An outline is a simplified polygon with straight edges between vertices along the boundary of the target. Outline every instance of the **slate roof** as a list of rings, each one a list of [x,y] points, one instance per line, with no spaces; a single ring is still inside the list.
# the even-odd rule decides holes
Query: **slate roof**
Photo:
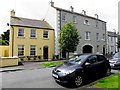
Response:
[[[13,26],[17,26],[30,27],[36,28],[47,29],[53,30],[53,28],[45,21],[32,19],[23,18],[19,17],[11,16],[11,18],[10,25]]]
[[[66,12],[76,14],[81,16],[86,17],[97,20],[101,21],[105,23],[106,23],[106,22],[97,18],[86,15],[76,12],[72,11],[74,12],[64,9],[57,7],[53,6],[51,6],[57,10],[61,10]]]
[[[108,36],[115,37],[119,36],[115,33],[116,32],[107,31]]]

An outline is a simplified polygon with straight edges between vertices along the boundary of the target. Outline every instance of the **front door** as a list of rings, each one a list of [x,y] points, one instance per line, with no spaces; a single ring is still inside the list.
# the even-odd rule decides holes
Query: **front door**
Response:
[[[48,59],[48,46],[44,46],[43,51],[43,55],[44,59]]]

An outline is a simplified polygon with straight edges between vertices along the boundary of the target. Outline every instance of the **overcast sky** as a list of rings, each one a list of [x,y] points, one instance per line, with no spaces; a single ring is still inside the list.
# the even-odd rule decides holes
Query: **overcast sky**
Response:
[[[118,4],[119,0],[52,0],[55,4],[53,4],[57,7],[58,7],[69,10],[70,8],[70,6],[72,6],[74,7],[74,11],[80,13],[83,11],[81,10],[85,10],[87,15],[95,17],[94,16],[94,14],[98,14],[100,19],[107,22],[107,30],[109,31],[113,31],[113,29],[118,30]],[[16,14],[16,16],[21,17],[35,19],[43,20],[47,14],[47,9],[48,11],[49,4],[51,0],[4,0],[0,0],[0,30],[0,34],[10,28],[7,25],[8,22],[9,24],[10,16],[10,12],[13,8],[15,10]]]

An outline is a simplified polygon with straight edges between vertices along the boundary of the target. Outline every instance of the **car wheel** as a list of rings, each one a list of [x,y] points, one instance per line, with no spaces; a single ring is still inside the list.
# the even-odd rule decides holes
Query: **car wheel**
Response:
[[[78,75],[77,77],[76,75],[74,82],[76,87],[77,85],[77,87],[81,85],[82,85],[83,81],[83,80],[82,76]]]
[[[106,70],[106,76],[109,76],[111,74],[111,70],[112,69],[108,68]]]

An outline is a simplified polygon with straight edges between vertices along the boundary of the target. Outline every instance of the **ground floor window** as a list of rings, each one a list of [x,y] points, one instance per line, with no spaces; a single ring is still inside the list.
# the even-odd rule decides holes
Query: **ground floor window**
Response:
[[[24,45],[18,45],[18,56],[24,56]]]
[[[99,52],[99,45],[97,45],[97,52]]]
[[[30,48],[30,56],[35,56],[36,54],[36,45],[31,45]]]

